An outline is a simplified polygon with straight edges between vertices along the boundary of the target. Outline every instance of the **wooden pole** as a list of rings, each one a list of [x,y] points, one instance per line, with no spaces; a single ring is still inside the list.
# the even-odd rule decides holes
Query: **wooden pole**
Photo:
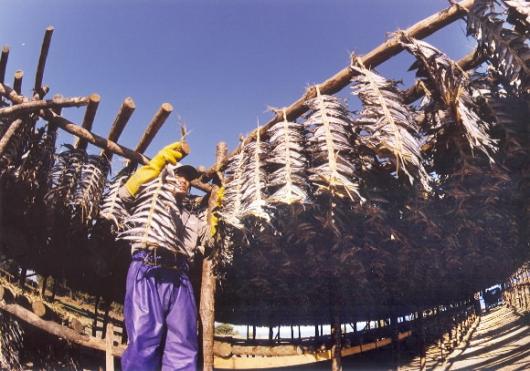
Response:
[[[123,157],[135,160],[143,164],[147,164],[148,159],[144,156],[113,141],[104,138],[93,133],[66,119],[65,118],[54,113],[49,110],[43,110],[42,113],[45,119],[57,125],[57,126],[70,133],[86,140],[90,143],[101,148],[119,155]]]
[[[119,138],[136,107],[134,102],[131,97],[127,97],[122,104],[114,121],[112,124],[108,137],[108,141],[116,142]],[[112,157],[112,152],[106,149],[100,153],[105,156],[110,160]]]
[[[39,317],[42,318],[46,315],[47,311],[46,305],[45,305],[43,301],[39,300],[35,301],[34,300],[31,304],[32,311]]]
[[[472,6],[475,0],[463,0],[418,22],[412,26],[403,31],[407,35],[421,40],[449,24],[466,15],[466,10]],[[356,74],[349,65],[322,83],[312,87],[308,89],[304,95],[285,109],[287,120],[292,121],[307,112],[308,108],[305,104],[306,100],[316,97],[316,88],[317,86],[322,94],[334,94],[350,84],[351,78]],[[401,52],[403,48],[399,43],[399,36],[394,36],[378,46],[368,53],[361,57],[362,63],[369,69],[377,66]],[[271,127],[276,123],[284,119],[282,109],[282,114],[276,113],[274,117],[264,125],[252,132],[227,158],[220,168],[224,167],[229,159],[238,154],[243,145],[255,140],[258,130],[262,136]],[[220,167],[211,167],[205,174],[210,177]]]
[[[149,160],[147,157],[115,142],[102,137],[87,130],[82,127],[55,113],[50,109],[44,109],[38,114],[43,118],[51,123],[75,136],[76,136],[98,147],[128,159],[146,165]],[[11,88],[3,84],[0,84],[0,95],[4,96],[14,103],[18,104],[29,101],[26,98],[18,94]],[[212,191],[212,186],[198,179],[194,179],[191,183],[193,187],[208,193]],[[186,147],[183,149],[185,153],[187,148],[189,154],[189,147]],[[0,151],[1,153],[1,144]]]
[[[143,135],[135,149],[136,152],[143,153],[147,148],[169,116],[173,110],[173,106],[169,103],[163,103],[153,117],[143,134]]]
[[[113,334],[114,330],[113,325],[112,323],[108,323],[106,330],[107,336],[105,337],[106,351],[105,349],[106,357],[106,371],[114,371],[113,345]]]
[[[339,314],[335,314],[333,320],[331,331],[331,336],[333,341],[332,350],[331,348],[332,354],[332,358],[331,371],[342,371],[342,365],[341,352],[342,346],[341,337],[342,339],[340,319],[338,315]]]
[[[91,131],[92,127],[95,117],[101,98],[99,95],[94,93],[88,97],[89,101],[86,109],[82,123],[82,128],[88,131]],[[83,151],[86,150],[87,145],[87,141],[79,137],[75,137],[76,139],[74,143],[75,148]]]
[[[21,70],[17,70],[15,73],[14,77],[13,86],[14,91],[18,93],[16,94],[21,94],[22,83],[23,75],[24,77],[24,72]]]
[[[9,143],[18,131],[24,122],[20,119],[17,119],[10,124],[8,128],[4,134],[0,139],[0,157],[3,155],[8,147]]]
[[[98,294],[96,297],[94,308],[94,316],[92,326],[92,336],[95,337],[96,337],[97,331],[97,324],[98,312],[98,308],[100,297]]]
[[[50,100],[40,100],[28,102],[21,103],[10,107],[0,108],[0,118],[3,117],[16,114],[24,114],[41,110],[41,109],[46,108],[56,109],[60,107],[62,108],[67,107],[78,107],[87,105],[89,102],[89,97],[84,97],[62,98],[57,96]]]
[[[215,305],[216,277],[214,273],[214,263],[213,259],[216,252],[215,246],[210,253],[203,259],[202,270],[202,275],[200,297],[200,314],[202,329],[202,337],[203,371],[213,371],[214,352],[213,354],[214,336]],[[214,186],[210,194],[208,209],[208,224],[210,227],[215,206],[218,200],[217,195],[218,186]],[[225,160],[227,152],[227,144],[222,142],[217,145],[216,152],[216,163],[218,164]]]
[[[4,83],[6,69],[9,55],[9,47],[7,46],[3,46],[2,51],[0,57],[0,83]]]
[[[106,342],[83,334],[78,333],[72,329],[61,325],[52,321],[47,321],[40,318],[32,312],[16,304],[7,304],[1,301],[0,302],[0,309],[5,311],[26,322],[51,334],[69,341],[76,344],[101,351],[107,351]],[[124,346],[112,347],[112,354],[117,357],[121,356],[125,348]]]
[[[36,72],[34,90],[36,94],[41,90],[45,66],[48,53],[54,28],[52,26],[48,26],[45,31],[45,33],[42,44],[38,63]]]

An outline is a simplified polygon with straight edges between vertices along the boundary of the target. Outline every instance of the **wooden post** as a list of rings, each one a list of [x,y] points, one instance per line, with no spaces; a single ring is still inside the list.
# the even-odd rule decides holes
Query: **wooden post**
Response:
[[[48,26],[45,31],[45,33],[42,44],[37,68],[36,73],[34,89],[35,93],[39,93],[42,87],[42,84],[45,66],[48,53],[51,41],[51,39],[54,29],[52,26]]]
[[[202,337],[203,371],[213,371],[214,352],[213,354],[214,336],[215,305],[216,277],[214,273],[214,259],[216,252],[216,246],[214,246],[211,252],[203,259],[202,270],[202,275],[200,297],[200,316],[202,328]],[[208,207],[208,225],[210,226],[214,214],[214,210],[217,203],[217,195],[218,187],[214,186],[211,192]],[[226,143],[221,142],[217,145],[216,152],[216,163],[220,164],[225,159],[227,152],[227,147]]]
[[[331,348],[332,356],[332,360],[331,371],[341,371],[342,369],[341,351],[342,347],[341,338],[342,337],[340,319],[338,314],[335,314],[332,322],[331,329],[331,336],[333,341],[332,350]]]
[[[21,70],[17,70],[14,75],[13,88],[13,89],[16,93],[20,95],[21,93],[22,84],[22,80],[24,75],[24,72]]]
[[[426,333],[424,323],[424,313],[422,308],[421,307],[418,311],[418,332],[419,342],[418,340],[420,351],[420,370],[422,371],[426,369]]]
[[[86,109],[82,123],[82,128],[87,129],[85,130],[91,131],[93,123],[101,98],[98,94],[91,94],[89,97],[89,101]],[[79,137],[75,137],[76,139],[74,143],[74,147],[80,150],[85,150],[87,146],[87,141]]]
[[[113,335],[114,331],[112,323],[108,323],[108,324],[105,329],[105,330],[108,335],[105,339],[106,349],[105,354],[106,352],[106,371],[114,371],[113,345]]]
[[[107,326],[109,323],[109,317],[110,305],[111,303],[106,300],[105,301],[105,309],[103,321],[102,334],[102,338],[106,338],[108,334],[107,331]]]
[[[52,294],[50,300],[52,302],[54,302],[56,294],[57,288],[57,278],[55,277],[53,277]]]
[[[135,149],[136,152],[143,153],[147,148],[162,126],[173,110],[173,106],[169,103],[163,103],[153,117],[143,134],[138,144]]]
[[[390,320],[391,321],[392,331],[392,350],[393,368],[396,370],[400,369],[399,368],[400,356],[400,351],[399,328],[398,319],[397,315],[393,314]]]
[[[4,83],[6,68],[8,60],[9,52],[9,47],[7,46],[3,46],[0,58],[0,83]]]
[[[16,119],[16,120],[12,122],[9,126],[6,131],[0,139],[0,158],[6,151],[8,147],[9,149],[9,144],[12,138],[14,138],[17,133],[22,126],[24,122],[20,119]]]
[[[95,337],[96,337],[97,329],[97,324],[98,308],[100,296],[98,294],[96,297],[94,309],[94,315],[92,327],[92,336]]]
[[[119,138],[136,107],[134,102],[131,97],[127,97],[122,104],[119,111],[112,124],[111,129],[108,136],[108,140],[111,141],[116,142]],[[100,154],[106,156],[110,160],[112,156],[112,152],[105,149]]]

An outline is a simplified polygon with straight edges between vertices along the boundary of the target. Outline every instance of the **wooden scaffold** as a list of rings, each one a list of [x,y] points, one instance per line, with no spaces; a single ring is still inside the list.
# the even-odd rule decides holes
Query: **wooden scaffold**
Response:
[[[192,270],[199,300],[202,369],[244,369],[274,367],[329,361],[332,370],[342,370],[343,357],[391,345],[394,368],[399,366],[400,343],[414,339],[424,369],[426,346],[438,343],[442,358],[463,338],[478,316],[474,294],[515,274],[508,282],[507,299],[517,310],[528,310],[528,205],[530,182],[528,119],[530,86],[530,50],[527,44],[529,17],[514,1],[502,1],[506,16],[491,9],[491,0],[463,0],[401,31],[363,56],[352,55],[346,67],[323,82],[308,89],[303,96],[285,108],[274,110],[274,118],[245,137],[230,154],[225,143],[218,143],[215,163],[191,184],[205,194],[192,200],[195,208],[206,209],[209,225],[219,224],[210,248]],[[126,336],[120,311],[129,253],[128,245],[114,238],[122,226],[114,208],[108,214],[104,203],[138,166],[150,160],[143,154],[174,108],[164,102],[151,119],[134,150],[118,143],[136,107],[130,96],[122,102],[106,138],[91,131],[101,97],[97,95],[44,99],[51,88],[43,84],[45,64],[54,28],[45,30],[32,96],[22,96],[23,71],[16,71],[12,88],[4,82],[9,49],[4,46],[0,58],[0,213],[2,273],[0,277],[0,309],[48,333],[93,350],[106,352],[106,367],[110,370],[125,348]],[[477,38],[477,49],[457,62],[421,40],[463,17],[467,20],[468,33]],[[374,68],[405,50],[416,58],[417,82],[405,91],[376,72]],[[215,321],[248,326],[246,339],[215,336]],[[362,110],[354,116],[334,94],[349,86],[362,103]],[[62,153],[56,153],[55,142],[58,128],[72,134],[76,141]],[[61,112],[70,107],[87,107],[81,124],[68,120]],[[129,160],[115,178],[108,179],[113,154]],[[302,339],[299,326],[315,326],[315,336]],[[256,339],[256,326],[269,327],[269,339]],[[38,287],[33,287],[27,277],[29,270],[42,277]],[[88,143],[102,149],[98,155],[87,155]],[[291,337],[281,337],[281,326],[291,326]],[[323,325],[329,325],[330,335],[323,335]],[[479,72],[486,62],[489,71]]]

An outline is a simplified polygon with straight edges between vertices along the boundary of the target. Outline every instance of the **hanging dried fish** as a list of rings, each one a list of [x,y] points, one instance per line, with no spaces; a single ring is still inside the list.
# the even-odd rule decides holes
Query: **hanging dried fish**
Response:
[[[175,202],[174,189],[174,184],[176,177],[172,167],[167,165],[160,176],[152,181],[143,186],[135,201],[130,217],[126,221],[126,229],[118,234],[118,239],[123,240],[130,241],[133,249],[143,249],[153,247],[160,247],[191,258],[195,252],[188,250],[183,242],[183,236],[178,232],[184,230],[180,216],[180,212]]]
[[[244,177],[244,161],[245,147],[244,142],[241,145],[241,151],[232,158],[228,164],[225,173],[225,191],[220,215],[224,223],[229,225],[237,229],[241,229],[244,227],[241,223],[240,216],[243,205],[242,204],[242,193]]]
[[[256,141],[252,142],[245,146],[244,151],[244,168],[241,191],[242,209],[241,208],[240,218],[251,216],[268,221],[270,221],[270,216],[266,210],[267,206],[266,197],[264,193],[266,182],[266,173],[264,168],[266,164],[264,158],[268,151],[267,144],[261,141],[259,129],[257,133]]]
[[[496,151],[496,142],[488,135],[489,125],[481,119],[478,113],[479,110],[471,95],[468,75],[453,61],[440,51],[428,43],[414,39],[402,33],[400,44],[419,60],[411,68],[418,68],[418,74],[428,91],[430,106],[429,111],[447,111],[446,116],[451,119],[446,121],[441,125],[448,125],[452,122],[456,122],[463,129],[465,137],[470,148],[480,150],[493,162],[491,155]]]
[[[503,80],[507,88],[513,89],[514,93],[521,94],[529,93],[530,85],[530,48],[527,43],[527,37],[513,30],[504,27],[504,20],[496,8],[493,0],[477,0],[470,9],[468,16],[467,32],[475,37],[478,42],[478,48],[483,54],[487,56],[495,68],[497,73]],[[519,9],[528,12],[528,7],[525,8],[521,7]],[[525,26],[525,32],[529,31]],[[510,9],[517,9],[512,6]]]
[[[390,158],[395,165],[396,175],[405,174],[412,185],[417,178],[426,191],[430,191],[429,176],[424,168],[422,163],[420,135],[412,111],[404,101],[403,95],[398,89],[395,82],[387,79],[365,68],[361,60],[357,59],[356,64],[352,64],[351,69],[358,73],[352,78],[352,89],[354,95],[358,95],[363,104],[363,108],[356,119],[359,129],[368,134],[358,137],[367,147],[373,149],[379,158]]]
[[[507,21],[514,25],[516,31],[523,35],[528,35],[530,32],[530,3],[526,0],[503,0],[503,3],[507,6],[508,10],[508,14]]]
[[[123,201],[119,195],[119,190],[126,182],[131,174],[133,169],[131,167],[127,167],[121,171],[109,182],[106,190],[103,195],[98,218],[107,220],[113,223],[113,227],[115,231],[119,231],[123,229],[125,221],[129,216],[129,213]]]
[[[49,190],[44,199],[45,203],[48,208],[62,210],[73,201],[77,183],[81,172],[82,165],[85,161],[86,157],[86,152],[76,149],[72,145],[66,144],[67,150],[55,155],[55,162],[50,172],[48,182],[49,186]]]
[[[81,223],[86,225],[97,216],[100,203],[110,168],[109,162],[105,156],[94,155],[90,155],[82,166],[78,185],[72,203],[76,210],[75,214],[79,218]]]
[[[284,118],[283,121],[276,123],[267,131],[270,138],[270,150],[266,161],[273,168],[267,180],[271,195],[266,199],[272,204],[281,203],[289,205],[294,204],[306,204],[310,202],[308,192],[307,166],[308,162],[305,152],[305,139],[302,125],[292,122],[287,121],[285,109],[283,111]]]
[[[359,186],[355,174],[355,167],[352,156],[354,152],[351,138],[353,134],[351,121],[349,113],[336,97],[321,94],[317,86],[317,97],[306,103],[312,111],[304,124],[307,129],[311,166],[309,170],[312,174],[309,178],[317,187],[316,194],[328,191],[333,195],[341,197],[347,196],[352,200],[357,199],[363,202],[363,198],[359,193]]]

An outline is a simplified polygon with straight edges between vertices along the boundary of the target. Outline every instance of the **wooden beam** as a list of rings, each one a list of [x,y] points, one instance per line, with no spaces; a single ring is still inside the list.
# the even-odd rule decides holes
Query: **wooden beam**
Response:
[[[4,83],[6,69],[9,55],[9,51],[10,51],[8,46],[3,46],[0,58],[0,83]]]
[[[150,159],[145,156],[119,144],[95,134],[90,131],[85,129],[61,116],[56,114],[51,109],[42,109],[39,114],[40,116],[56,125],[69,133],[85,140],[90,143],[103,149],[133,161],[143,164],[147,164]],[[0,94],[8,99],[15,104],[19,104],[28,101],[28,99],[18,94],[11,88],[4,84],[0,84]],[[198,179],[191,181],[192,186],[205,192],[210,192],[212,188],[209,184],[205,183]]]
[[[22,96],[13,89],[6,85],[2,83],[0,83],[0,94],[10,100],[13,104],[18,104],[29,101],[26,97]]]
[[[9,143],[18,131],[24,122],[20,119],[17,119],[10,124],[8,128],[4,134],[0,139],[0,157],[3,155],[8,147]]]
[[[215,304],[216,278],[214,270],[214,264],[213,259],[215,255],[216,251],[214,246],[213,251],[203,259],[202,270],[202,275],[200,297],[200,316],[202,328],[202,341],[203,371],[213,371],[214,359],[214,336]],[[214,211],[218,201],[217,197],[218,186],[214,186],[211,191],[208,206],[208,227],[211,226]],[[227,154],[227,144],[222,142],[217,145],[216,156],[216,164],[220,164],[224,161]]]
[[[65,98],[55,97],[50,100],[41,100],[26,102],[8,107],[0,108],[0,118],[16,114],[24,114],[33,112],[38,111],[44,108],[49,108],[54,109],[60,107],[62,108],[67,107],[78,107],[87,105],[89,102],[89,97],[81,97]]]
[[[41,113],[42,117],[66,131],[83,139],[92,144],[105,150],[109,153],[111,152],[126,158],[131,159],[140,163],[145,164],[148,162],[148,158],[136,152],[113,141],[104,138],[89,131],[59,115],[50,110],[42,110]]]
[[[34,92],[37,93],[41,90],[45,66],[48,53],[54,28],[53,26],[48,26],[45,31],[45,33],[42,44],[38,63],[36,73],[34,89]]]
[[[0,309],[5,311],[26,322],[29,324],[58,337],[82,346],[105,352],[107,348],[105,341],[91,337],[86,335],[80,334],[69,328],[54,322],[41,319],[37,315],[17,304],[8,304],[0,301]],[[126,347],[120,345],[112,348],[112,352],[113,356],[120,357]]]
[[[98,107],[101,99],[98,94],[93,94],[89,96],[89,100],[81,126],[87,131],[91,131],[92,127]],[[74,144],[74,147],[80,150],[86,150],[87,145],[87,141],[80,138],[81,137],[76,137],[76,140]]]
[[[155,114],[151,121],[148,125],[143,134],[143,135],[135,149],[136,152],[143,153],[147,149],[149,145],[156,135],[166,120],[173,110],[173,106],[169,103],[163,103]]]
[[[403,31],[407,35],[418,39],[422,39],[462,17],[466,15],[466,10],[472,6],[475,0],[463,0],[418,22],[412,26]],[[307,100],[314,98],[316,95],[316,87],[318,87],[321,93],[330,95],[336,93],[349,85],[351,80],[355,73],[349,65],[322,83],[308,89],[304,95],[285,109],[288,121],[293,121],[309,110],[305,104]],[[403,48],[399,43],[399,36],[394,36],[360,58],[362,62],[367,68],[374,68],[401,52]],[[242,145],[254,141],[259,130],[260,135],[264,135],[266,131],[276,123],[283,119],[283,115],[276,113],[274,117],[264,125],[252,132],[227,158],[223,163],[220,168],[224,168],[228,160],[239,153]],[[205,174],[206,177],[211,177],[219,169],[212,166]]]
[[[21,94],[22,83],[23,75],[24,77],[24,72],[21,70],[17,70],[14,75],[13,88],[17,93],[17,94]]]
[[[130,118],[136,107],[134,102],[131,97],[127,97],[122,104],[113,122],[108,136],[108,140],[113,142],[117,142],[123,131],[127,123]],[[112,152],[105,149],[100,154],[106,156],[110,160],[112,157]]]

